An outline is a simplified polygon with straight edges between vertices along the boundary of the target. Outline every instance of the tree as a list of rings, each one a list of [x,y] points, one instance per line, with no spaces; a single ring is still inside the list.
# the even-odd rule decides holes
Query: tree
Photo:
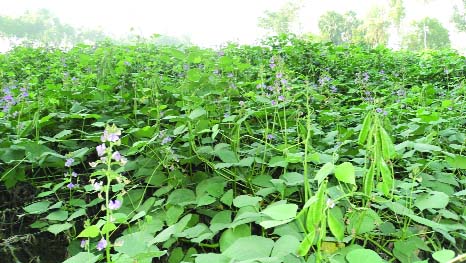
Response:
[[[288,2],[281,8],[277,12],[265,11],[265,16],[259,17],[258,22],[258,26],[268,31],[278,34],[283,34],[290,33],[292,24],[297,20],[297,14],[300,8],[300,3],[296,2]]]
[[[435,49],[446,48],[450,47],[449,31],[436,19],[427,17],[421,20],[413,22],[413,28],[412,32],[408,34],[403,37],[403,46],[408,49],[413,50],[421,50],[427,48]]]
[[[456,4],[454,7],[454,12],[452,17],[452,21],[455,25],[458,30],[461,31],[466,31],[466,0],[463,0],[463,7],[461,12],[460,9]]]
[[[99,40],[103,40],[105,36],[101,31],[95,30],[90,30],[76,29],[69,25],[61,23],[59,19],[51,14],[48,10],[43,9],[36,12],[25,12],[22,16],[15,18],[0,16],[0,36],[8,38],[31,42],[37,44],[51,45],[55,46],[75,44],[79,42],[90,41],[94,42]]]
[[[390,8],[389,15],[390,18],[393,25],[394,25],[397,30],[398,33],[400,30],[401,23],[406,14],[406,12],[403,4],[403,0],[390,0],[389,3]]]
[[[348,12],[343,15],[333,11],[329,11],[320,17],[318,24],[321,33],[325,39],[329,40],[335,44],[339,45],[345,42],[358,42],[359,39],[360,41],[361,35],[360,27],[363,23],[356,17],[356,13],[352,11]]]
[[[373,6],[364,22],[363,27],[365,31],[365,42],[373,46],[382,45],[386,45],[389,37],[388,32],[388,27],[390,26],[390,22],[388,20],[387,15],[383,7],[377,6]]]

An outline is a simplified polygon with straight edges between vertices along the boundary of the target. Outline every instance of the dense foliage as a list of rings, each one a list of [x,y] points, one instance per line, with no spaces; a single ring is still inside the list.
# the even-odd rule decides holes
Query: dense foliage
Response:
[[[60,242],[68,247],[62,254],[54,253],[55,261],[78,262],[112,261],[117,262],[386,262],[444,262],[465,251],[466,229],[465,125],[466,59],[453,51],[433,51],[420,53],[394,52],[388,49],[311,43],[295,38],[280,37],[267,40],[262,47],[230,45],[218,51],[193,47],[158,47],[142,43],[134,46],[116,46],[104,43],[96,46],[78,46],[70,50],[17,48],[0,56],[1,104],[0,170],[2,186],[2,258],[27,262],[34,256],[45,257],[48,252],[27,256],[38,243],[28,236],[55,235],[48,243]]]

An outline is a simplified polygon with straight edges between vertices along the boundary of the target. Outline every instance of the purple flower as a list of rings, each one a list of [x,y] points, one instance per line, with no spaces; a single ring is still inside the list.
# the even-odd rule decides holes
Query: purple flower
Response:
[[[283,76],[284,75],[280,72],[279,71],[276,75],[276,79],[277,78],[281,79]]]
[[[162,140],[161,145],[167,144],[168,143],[172,141],[172,138],[168,136],[166,137]]]
[[[245,102],[241,100],[240,102],[239,100],[239,104],[240,106],[244,106]]]
[[[383,111],[381,108],[377,108],[376,111],[378,113],[382,113]]]
[[[276,66],[276,64],[272,63],[269,64],[269,65],[271,69],[274,69]]]
[[[222,51],[220,51],[216,54],[218,54],[218,56],[224,56],[224,52]]]
[[[272,134],[268,134],[267,137],[268,140],[272,140],[276,137]]]
[[[131,65],[131,63],[127,61],[126,62],[125,60],[124,65],[129,66]]]
[[[67,188],[71,189],[75,187],[75,183],[74,185],[71,181],[68,185],[67,183]]]
[[[111,200],[108,205],[108,208],[112,210],[116,210],[120,208],[122,204],[123,203],[119,200]]]
[[[368,81],[370,76],[369,75],[367,72],[364,72],[363,75],[363,79],[366,83]]]
[[[96,148],[98,156],[100,157],[104,155],[106,148],[106,146],[103,142],[102,144],[97,146]]]
[[[93,187],[95,191],[100,191],[103,185],[103,182],[101,181],[97,182],[94,182]]]
[[[335,86],[331,86],[330,88],[331,92],[335,93],[339,91],[338,90]]]
[[[107,241],[103,238],[98,242],[97,246],[97,250],[101,251],[102,250],[106,248],[107,246]]]
[[[272,99],[271,104],[273,106],[277,105],[277,103],[274,99],[273,101]]]
[[[230,73],[226,76],[229,78],[233,78],[234,77],[233,73]]]
[[[77,177],[77,173],[73,171],[71,174],[72,177]]]
[[[86,239],[82,239],[80,243],[80,247],[83,248],[85,248],[88,242]]]
[[[71,167],[74,161],[74,159],[72,158],[68,158],[65,163],[65,167]]]
[[[281,79],[281,83],[284,85],[285,85],[289,82],[285,79]]]
[[[283,101],[285,100],[285,97],[283,95],[279,95],[281,96],[278,96],[278,100]]]
[[[120,151],[116,151],[112,154],[112,158],[116,161],[121,161],[122,157],[120,153],[118,152]]]

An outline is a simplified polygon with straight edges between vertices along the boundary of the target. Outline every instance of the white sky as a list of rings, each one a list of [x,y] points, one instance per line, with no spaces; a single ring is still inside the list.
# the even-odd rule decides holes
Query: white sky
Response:
[[[265,10],[276,11],[288,0],[130,0],[2,0],[1,15],[18,16],[27,10],[48,9],[64,22],[78,27],[99,28],[116,36],[121,36],[129,32],[130,28],[134,28],[136,33],[147,36],[155,33],[159,34],[177,36],[189,36],[193,43],[208,46],[218,45],[226,41],[238,41],[242,43],[252,43],[265,33],[257,27],[257,18],[263,14]],[[370,7],[376,4],[386,4],[388,0],[302,0],[304,5],[300,12],[300,22],[299,31],[318,33],[317,21],[320,16],[327,11],[332,10],[343,12],[353,10],[357,12],[360,18],[364,17]],[[404,0],[407,13],[406,22],[428,16],[437,18],[450,30],[452,43],[455,48],[466,49],[466,34],[457,34],[450,20],[453,5],[462,0],[433,0],[428,4],[424,4],[424,0]]]

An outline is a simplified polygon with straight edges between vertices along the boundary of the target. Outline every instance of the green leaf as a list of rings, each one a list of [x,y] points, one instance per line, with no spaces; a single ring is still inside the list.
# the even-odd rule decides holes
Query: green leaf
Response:
[[[110,222],[106,222],[103,226],[101,230],[101,234],[104,235],[107,233],[109,233],[114,230],[117,229],[116,225],[114,223]]]
[[[446,207],[449,201],[449,196],[443,192],[431,191],[430,192],[420,195],[415,199],[414,206],[418,207],[421,211],[427,209],[441,209]]]
[[[455,252],[451,250],[447,250],[443,249],[444,250],[437,251],[434,253],[432,255],[433,258],[440,263],[445,263],[449,261],[455,257]]]
[[[235,153],[232,151],[228,149],[223,148],[215,151],[217,155],[224,163],[235,164],[239,162],[239,160]]]
[[[377,253],[372,250],[368,249],[356,249],[351,251],[346,255],[346,259],[347,259],[349,263],[380,263],[385,261],[377,254]]]
[[[261,213],[266,215],[270,217],[275,220],[286,220],[295,217],[297,212],[298,206],[295,204],[288,204],[282,203],[284,204],[272,204],[268,206],[268,207],[261,211]]]
[[[233,205],[239,208],[246,206],[256,206],[262,199],[261,197],[255,196],[256,197],[245,195],[239,195],[241,196],[237,196],[233,201]]]
[[[318,181],[318,184],[320,184],[328,175],[332,173],[335,167],[333,163],[329,162],[325,164],[319,169],[319,170],[316,175],[314,179]]]
[[[291,235],[285,235],[283,236],[282,236],[276,241],[271,254],[272,257],[281,257],[285,256],[289,254],[295,254],[300,244],[300,241],[295,236]]]
[[[220,201],[226,205],[229,206],[231,206],[233,202],[233,190],[231,189],[226,192],[225,193],[221,198]]]
[[[59,233],[64,231],[67,230],[73,226],[72,224],[68,223],[64,223],[62,224],[57,224],[51,225],[47,228],[47,232],[48,231],[56,235]]]
[[[86,210],[83,208],[81,208],[77,210],[72,214],[70,216],[67,220],[68,221],[72,221],[72,220],[81,216],[86,215]]]
[[[420,143],[413,143],[413,148],[417,151],[422,152],[426,152],[441,151],[441,148],[438,146],[428,144]]]
[[[367,209],[362,211],[353,211],[348,218],[349,222],[347,226],[347,233],[353,233],[360,234],[367,233],[373,230],[382,223],[382,221],[379,216],[373,209]]]
[[[183,206],[195,203],[196,198],[194,193],[192,190],[188,189],[176,189],[171,193],[167,199],[167,204],[171,204]]]
[[[63,262],[64,263],[84,263],[82,262],[90,263],[94,263],[98,261],[100,256],[101,255],[95,255],[91,253],[87,252],[79,252],[79,253],[68,259]]]
[[[453,156],[455,157],[451,157],[447,156],[446,159],[448,163],[452,168],[459,169],[466,169],[466,156],[458,155]]]
[[[159,249],[154,250],[150,248],[156,248],[156,246],[152,246],[148,245],[148,244],[153,237],[150,233],[145,232],[141,231],[142,232],[137,232],[129,234],[124,235],[116,240],[115,243],[123,244],[120,246],[114,246],[114,249],[118,252],[126,254],[132,257],[136,257],[138,254],[150,252],[155,252]],[[163,254],[165,252],[159,251]]]
[[[335,176],[339,181],[355,185],[355,171],[354,167],[351,163],[347,162],[345,162],[335,167]]]
[[[65,221],[68,217],[68,211],[64,210],[58,210],[49,214],[46,218],[47,219],[53,221]]]
[[[199,82],[201,78],[202,74],[201,70],[197,68],[194,68],[187,71],[187,79],[190,81],[195,82]]]
[[[91,225],[87,227],[78,235],[78,237],[87,238],[87,237],[92,238],[97,237],[100,233],[99,227],[95,225]]]
[[[288,163],[286,160],[286,158],[282,156],[273,156],[270,160],[268,164],[269,167],[283,167],[283,168],[287,167]]]
[[[235,228],[231,228],[224,231],[221,235],[219,240],[220,250],[222,252],[229,248],[236,240],[242,237],[246,237],[251,235],[251,231],[250,227],[246,224],[241,224],[243,225],[236,226]]]
[[[223,210],[225,211],[221,211],[215,214],[210,223],[210,230],[213,232],[217,232],[223,229],[228,228],[231,222],[232,222],[231,215],[232,217],[232,212],[229,210]]]
[[[25,207],[24,208],[25,212],[31,214],[40,214],[45,212],[49,210],[48,209],[51,203],[48,201],[40,201],[42,202],[37,202],[32,204]]]
[[[345,226],[344,223],[343,215],[341,211],[338,207],[334,207],[334,208],[328,210],[328,215],[327,220],[330,230],[335,237],[338,241],[342,241],[344,237]]]
[[[230,263],[231,261],[231,259],[230,258],[226,256],[221,254],[208,253],[206,254],[197,254],[196,256],[195,263]]]
[[[205,109],[201,108],[196,108],[198,109],[194,109],[189,115],[188,118],[192,120],[199,118],[201,116],[205,115],[207,113]]]
[[[249,236],[247,237],[243,237],[238,239],[222,253],[222,254],[227,256],[238,261],[245,260],[252,260],[256,259],[269,257],[274,245],[274,240],[260,236]]]

